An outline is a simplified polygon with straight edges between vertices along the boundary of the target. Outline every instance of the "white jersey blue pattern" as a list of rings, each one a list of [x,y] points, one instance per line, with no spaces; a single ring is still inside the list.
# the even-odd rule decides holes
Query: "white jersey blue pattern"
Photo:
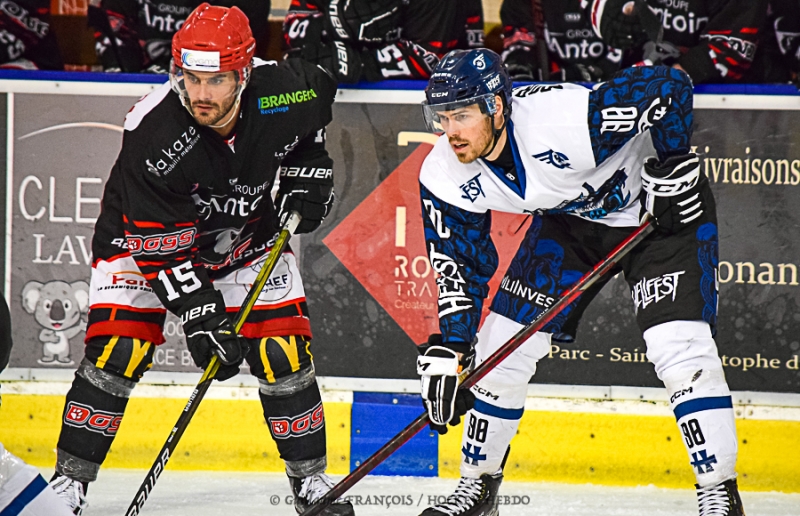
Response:
[[[642,166],[646,158],[656,156],[660,159],[689,152],[692,123],[692,86],[687,74],[664,66],[626,69],[594,90],[572,84],[534,85],[515,89],[512,115],[508,127],[517,175],[492,166],[483,159],[467,164],[460,164],[445,135],[440,138],[423,164],[420,177],[426,244],[433,268],[438,274],[440,327],[445,341],[470,343],[476,333],[483,301],[488,293],[487,283],[497,268],[497,254],[489,236],[491,211],[527,214],[566,213],[613,227],[634,226],[638,224]]]

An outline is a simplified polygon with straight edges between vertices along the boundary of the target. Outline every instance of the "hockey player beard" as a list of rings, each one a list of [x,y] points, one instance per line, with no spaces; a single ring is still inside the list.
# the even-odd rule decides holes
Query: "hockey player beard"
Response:
[[[493,142],[492,121],[492,117],[485,117],[484,125],[477,131],[473,142],[461,137],[461,132],[447,138],[459,161],[464,164],[469,164],[482,157],[489,152]]]
[[[234,107],[237,95],[233,94],[228,96],[220,103],[215,102],[208,100],[203,100],[191,101],[191,107],[192,115],[199,124],[205,126],[217,125],[223,118],[227,116]]]

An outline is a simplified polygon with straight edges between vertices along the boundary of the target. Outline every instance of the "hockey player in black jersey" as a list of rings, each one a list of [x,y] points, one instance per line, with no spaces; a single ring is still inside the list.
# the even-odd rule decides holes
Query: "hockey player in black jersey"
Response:
[[[483,47],[483,20],[481,0],[347,0],[294,0],[283,24],[283,33],[289,56],[298,56],[332,70],[342,83],[353,83],[361,80],[376,81],[388,79],[428,79],[431,70],[441,56],[454,49]]]
[[[295,233],[313,232],[326,216],[333,202],[332,162],[325,149],[325,127],[331,120],[336,83],[324,70],[298,59],[277,64],[252,59],[255,44],[245,16],[239,9],[213,6],[200,4],[173,38],[170,81],[139,101],[126,116],[122,148],[106,184],[92,245],[93,259],[85,353],[67,397],[57,449],[56,475],[53,480],[78,514],[88,484],[95,480],[122,420],[130,394],[140,378],[151,367],[156,346],[164,342],[163,327],[168,310],[180,317],[189,351],[198,367],[205,368],[214,354],[222,362],[215,379],[222,381],[237,374],[244,359],[257,379],[264,416],[284,463],[299,512],[323,497],[332,485],[325,473],[327,463],[324,413],[310,350],[311,331],[303,284],[295,257],[290,249],[281,256],[267,288],[259,295],[238,336],[231,321],[252,285],[282,221],[294,210],[303,217]],[[353,515],[350,503],[337,501],[326,509],[326,515]],[[274,204],[271,195],[279,173],[281,179]],[[135,289],[121,288],[131,279],[140,286]]]
[[[56,38],[51,26],[50,5],[50,0],[5,0],[0,3],[0,68],[32,70],[60,70],[64,68]]]
[[[647,346],[647,356],[665,385],[696,479],[700,516],[744,516],[736,482],[737,439],[731,397],[713,336],[716,328],[718,237],[714,199],[697,157],[689,151],[692,128],[692,84],[685,72],[661,66],[626,69],[592,90],[570,83],[526,86],[514,89],[498,55],[488,50],[456,51],[441,60],[426,88],[425,118],[430,129],[442,134],[423,163],[419,177],[426,245],[433,270],[437,272],[439,333],[431,337],[417,365],[432,427],[441,430],[465,416],[462,444],[461,481],[447,502],[425,510],[424,516],[491,516],[498,513],[497,496],[509,447],[523,414],[528,382],[539,361],[550,352],[551,338],[573,338],[582,311],[615,272],[622,272],[631,290],[637,321]],[[599,281],[478,382],[471,392],[456,391],[458,374],[473,361],[481,363],[542,312],[631,233],[645,212],[655,217],[657,230],[630,252],[606,278]],[[478,330],[489,281],[498,267],[498,255],[490,237],[492,211],[532,215],[530,226],[492,299],[488,316]]]
[[[622,66],[634,64],[663,64],[685,71],[695,84],[714,82],[739,82],[751,66],[758,46],[759,36],[767,11],[767,0],[582,0],[587,6],[587,14],[597,35],[610,45],[628,50]]]
[[[623,55],[621,50],[609,46],[593,32],[591,23],[581,7],[582,0],[541,0],[541,6],[544,20],[543,33],[547,50],[547,63],[540,63],[536,47],[537,43],[534,21],[533,2],[529,0],[503,0],[500,13],[503,30],[503,60],[513,81],[526,81],[541,80],[544,76],[541,72],[541,67],[547,67],[549,80],[595,82],[607,79],[620,68]]]
[[[169,72],[172,37],[182,26],[189,14],[200,4],[202,0],[99,0],[96,6],[93,1],[88,8],[88,22],[95,30],[95,51],[104,71],[135,73],[142,72],[164,74]],[[212,0],[210,4],[229,7],[236,5],[249,19],[251,28],[259,47],[266,44],[267,26],[271,0]]]

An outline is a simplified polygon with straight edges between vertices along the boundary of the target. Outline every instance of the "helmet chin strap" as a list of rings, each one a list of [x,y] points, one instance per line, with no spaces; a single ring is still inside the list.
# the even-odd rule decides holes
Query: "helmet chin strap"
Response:
[[[504,114],[503,124],[499,129],[495,127],[494,118],[494,114],[490,117],[492,128],[493,140],[491,146],[488,151],[481,155],[480,158],[484,158],[492,153],[497,145],[500,137],[505,129],[507,125],[507,118]]]

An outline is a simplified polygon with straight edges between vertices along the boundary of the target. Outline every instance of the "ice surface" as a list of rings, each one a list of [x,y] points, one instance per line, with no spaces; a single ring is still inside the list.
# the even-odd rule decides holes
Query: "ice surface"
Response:
[[[167,471],[162,474],[142,511],[142,516],[238,516],[261,515],[290,516],[296,514],[291,504],[288,480],[281,474],[265,473],[183,472]],[[500,495],[506,495],[510,504],[501,508],[500,513],[507,516],[697,516],[694,491],[644,487],[628,488],[570,484],[504,482]],[[357,516],[390,515],[417,516],[436,496],[445,496],[454,490],[457,480],[451,479],[408,477],[370,477],[359,482],[347,495],[354,497]],[[146,472],[133,470],[101,470],[98,481],[91,485],[88,495],[89,506],[84,516],[123,516]],[[748,516],[800,516],[800,494],[744,492],[742,496]]]

